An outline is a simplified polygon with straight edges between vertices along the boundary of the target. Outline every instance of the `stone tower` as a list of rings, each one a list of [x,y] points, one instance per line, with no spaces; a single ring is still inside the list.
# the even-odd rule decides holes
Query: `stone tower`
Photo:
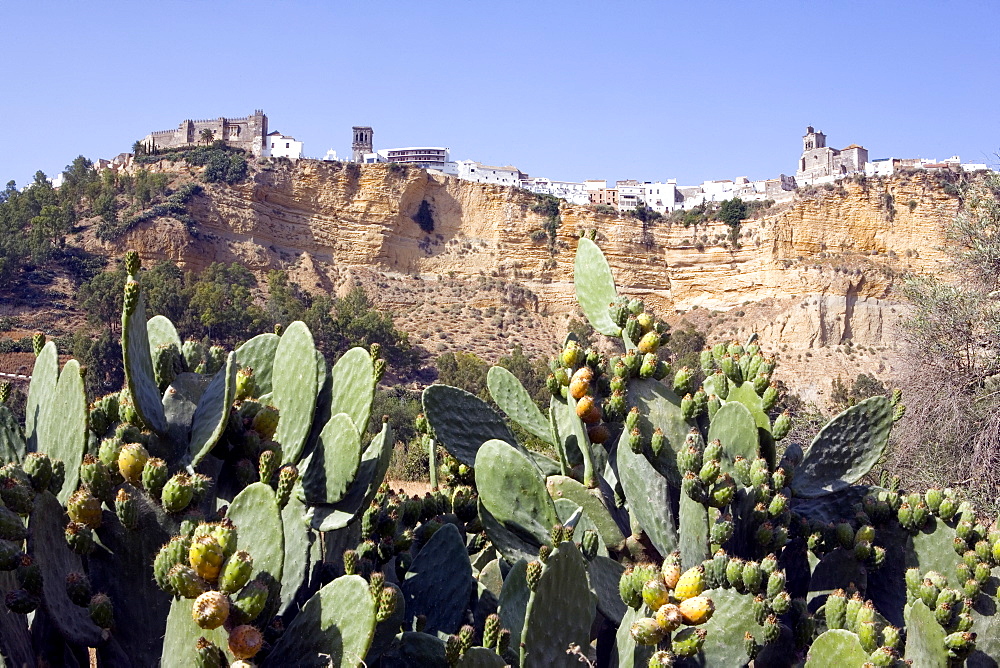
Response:
[[[355,126],[352,128],[353,134],[352,148],[353,154],[352,161],[358,163],[363,162],[363,154],[373,152],[373,144],[372,140],[373,134],[373,129],[369,126]]]
[[[826,147],[826,137],[824,133],[816,131],[812,126],[808,126],[806,133],[803,137],[803,151],[809,151],[814,149],[818,149]]]

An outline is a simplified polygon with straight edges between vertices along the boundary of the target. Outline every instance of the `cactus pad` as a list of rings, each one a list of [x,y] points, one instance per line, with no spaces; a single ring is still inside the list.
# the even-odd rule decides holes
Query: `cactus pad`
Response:
[[[487,382],[490,393],[493,399],[504,413],[531,434],[548,443],[552,443],[553,437],[550,422],[541,412],[516,376],[503,367],[492,366],[487,375]]]
[[[294,602],[295,596],[308,577],[311,562],[310,558],[313,535],[310,531],[305,516],[308,507],[299,499],[298,490],[293,490],[288,502],[281,511],[284,545],[284,555],[281,585],[281,605],[277,614],[284,614]]]
[[[525,628],[521,637],[521,658],[523,666],[578,666],[577,657],[566,653],[566,648],[573,642],[584,648],[590,644],[590,629],[596,613],[596,598],[589,588],[586,562],[574,542],[564,542],[559,545],[548,558],[537,586],[531,595],[526,609]]]
[[[146,324],[147,338],[149,343],[150,351],[155,350],[161,345],[174,345],[179,353],[182,349],[182,342],[173,323],[166,316],[160,315],[156,315],[148,320]]]
[[[217,372],[199,399],[192,418],[190,440],[188,454],[191,465],[196,465],[210,452],[224,432],[228,421],[235,392],[237,366],[233,353],[229,353],[224,367]]]
[[[841,629],[827,630],[815,639],[808,652],[806,664],[806,668],[825,668],[829,666],[843,666],[843,668],[859,668],[869,661],[869,654],[865,652],[857,635],[849,631]]]
[[[935,615],[922,601],[916,601],[905,610],[906,628],[906,640],[904,657],[913,661],[913,665],[923,667],[934,668],[938,667],[945,668],[950,665],[945,644],[946,632],[936,620]]]
[[[39,430],[42,429],[42,415],[48,404],[52,402],[55,394],[59,372],[57,348],[55,342],[49,341],[44,346],[40,354],[36,357],[28,389],[27,401],[25,411],[25,435],[29,451],[38,451]]]
[[[262,666],[330,666],[344,668],[360,665],[366,655],[374,634],[376,605],[369,591],[368,583],[358,575],[339,577],[321,588],[305,605],[288,626]]]
[[[711,421],[707,441],[719,440],[722,444],[722,454],[720,458],[721,472],[734,474],[733,461],[738,455],[751,462],[759,457],[759,443],[757,425],[750,410],[739,401],[728,401],[718,411]]]
[[[274,582],[280,582],[282,575],[284,559],[284,544],[281,514],[277,506],[274,493],[270,486],[263,483],[253,483],[241,491],[232,501],[226,515],[237,527],[238,549],[248,551],[253,559],[254,573],[265,573],[270,575]]]
[[[470,467],[474,466],[479,448],[486,440],[497,439],[515,445],[517,440],[500,415],[487,404],[473,395],[463,390],[445,385],[431,385],[424,390],[422,397],[424,412],[439,441],[456,459]]]
[[[494,650],[483,647],[473,647],[464,653],[457,664],[457,668],[503,668],[508,664],[505,660],[497,654]]]
[[[546,489],[545,482],[537,468],[527,456],[504,441],[493,439],[485,442],[479,450],[475,463],[476,484],[483,504],[501,524],[519,527],[533,536],[541,543],[547,542],[550,528],[559,521],[551,498]]]
[[[703,505],[682,492],[680,496],[679,507],[679,535],[678,546],[681,552],[683,568],[690,568],[699,564],[711,555],[709,542],[710,528],[708,509]]]
[[[75,360],[68,360],[64,366],[56,384],[54,395],[44,404],[38,431],[38,451],[48,454],[51,458],[63,461],[65,465],[65,479],[61,490],[57,496],[63,504],[77,487],[79,468],[87,443],[87,401],[79,363]]]
[[[179,598],[172,600],[167,618],[160,661],[160,668],[187,668],[198,665],[196,657],[196,643],[200,637],[204,637],[225,651],[228,661],[235,659],[228,650],[228,634],[223,626],[211,630],[198,627],[193,621],[192,614],[194,599]]]
[[[122,311],[122,335],[121,342],[123,353],[126,384],[132,399],[133,404],[142,422],[155,432],[162,434],[166,433],[167,425],[162,406],[162,396],[156,383],[147,331],[144,298],[140,290],[135,307],[131,312],[127,308]]]
[[[0,404],[0,460],[4,463],[20,463],[24,458],[26,451],[26,445],[23,432],[12,412],[6,405]]]
[[[297,321],[290,324],[282,335],[275,352],[272,379],[272,400],[280,415],[274,439],[283,446],[283,464],[296,464],[300,458],[312,425],[317,396],[319,392],[316,350],[311,333],[304,323]]]
[[[274,356],[279,343],[280,337],[272,333],[265,333],[256,336],[247,341],[234,351],[238,368],[252,368],[254,375],[254,379],[258,395],[264,395],[272,392],[272,380]]]
[[[628,401],[630,407],[638,407],[640,415],[639,427],[645,441],[649,440],[657,427],[661,430],[669,447],[664,448],[660,456],[653,458],[653,464],[661,475],[665,476],[674,487],[680,487],[681,475],[677,468],[675,453],[684,445],[686,436],[695,424],[684,418],[680,405],[681,400],[669,389],[660,382],[650,379],[632,381],[629,386]]]
[[[338,413],[329,420],[320,434],[316,446],[303,465],[302,484],[306,502],[312,505],[337,503],[344,497],[358,473],[361,459],[361,439],[355,424],[350,416],[344,413]]]
[[[616,451],[618,478],[629,504],[630,513],[638,524],[645,532],[661,555],[665,555],[673,551],[677,546],[677,528],[671,505],[671,489],[667,478],[659,474],[644,455],[635,453],[628,447],[620,443]]]
[[[846,487],[856,482],[869,471],[882,455],[888,440],[892,424],[893,409],[887,397],[876,396],[866,399],[842,412],[823,427],[805,453],[803,460],[796,468],[791,485],[796,495],[803,497],[817,497]]]
[[[29,527],[28,548],[41,570],[43,581],[42,598],[52,620],[64,637],[77,644],[96,647],[102,637],[102,631],[91,619],[87,610],[74,604],[70,599],[65,586],[65,575],[72,572],[84,572],[80,557],[69,549],[64,535],[63,508],[54,496],[48,492],[42,492],[36,496],[34,509],[31,514]]]
[[[464,539],[455,525],[448,523],[437,530],[414,558],[401,585],[406,603],[406,620],[409,625],[417,614],[426,615],[426,633],[456,633],[462,625],[466,606],[476,586]]]
[[[611,548],[615,548],[622,544],[625,539],[624,534],[602,501],[597,495],[575,479],[564,476],[549,476],[546,480],[546,486],[550,496],[554,499],[566,498],[572,501],[581,507],[594,525],[604,543]]]
[[[358,474],[345,495],[338,503],[318,506],[314,507],[311,522],[313,528],[322,531],[332,531],[345,527],[358,517],[361,510],[369,504],[380,486],[388,469],[394,443],[392,430],[388,423],[384,423],[381,431],[375,436],[362,456]]]
[[[731,385],[726,400],[728,402],[738,402],[745,406],[750,412],[754,419],[757,426],[766,430],[769,430],[771,426],[771,421],[763,410],[761,398],[754,389],[752,382],[747,381],[737,385]]]
[[[341,356],[331,370],[331,410],[333,414],[344,413],[352,419],[358,432],[363,434],[367,430],[376,383],[372,359],[368,351],[358,346],[349,350]]]
[[[577,300],[592,326],[598,331],[608,336],[620,336],[621,330],[612,319],[609,312],[609,305],[617,299],[617,293],[610,267],[598,246],[589,239],[580,237],[575,258],[574,278]]]

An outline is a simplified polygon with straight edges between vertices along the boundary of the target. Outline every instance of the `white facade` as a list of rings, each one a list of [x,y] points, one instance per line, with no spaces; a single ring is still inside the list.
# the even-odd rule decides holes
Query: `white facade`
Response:
[[[616,181],[616,188],[618,192],[618,208],[619,212],[624,212],[632,210],[644,204],[644,184],[634,180]]]
[[[661,214],[666,214],[671,212],[679,206],[676,202],[677,188],[676,179],[669,179],[666,183],[656,182],[645,182],[643,185],[643,201],[647,207]]]
[[[454,162],[458,178],[465,180],[482,183],[489,183],[507,186],[521,186],[522,173],[516,167],[510,166],[501,167],[487,165],[471,160],[462,160]]]
[[[294,160],[301,159],[303,152],[303,142],[297,141],[292,136],[285,136],[276,131],[268,134],[265,138],[265,144],[264,155],[277,158],[282,157]]]
[[[321,160],[328,161],[338,161],[337,152],[331,148],[325,154]]]
[[[544,177],[522,178],[520,186],[536,193],[550,195],[564,199],[573,204],[585,205],[590,203],[590,196],[585,183],[556,181]]]

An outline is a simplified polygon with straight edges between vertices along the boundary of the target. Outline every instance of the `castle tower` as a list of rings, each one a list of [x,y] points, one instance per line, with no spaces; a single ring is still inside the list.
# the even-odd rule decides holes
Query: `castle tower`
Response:
[[[816,131],[812,126],[808,126],[806,133],[803,137],[803,151],[807,151],[826,147],[826,137],[824,133]]]
[[[352,129],[353,133],[352,150],[353,154],[352,161],[358,163],[363,162],[363,154],[373,152],[373,129],[369,126],[355,126]]]

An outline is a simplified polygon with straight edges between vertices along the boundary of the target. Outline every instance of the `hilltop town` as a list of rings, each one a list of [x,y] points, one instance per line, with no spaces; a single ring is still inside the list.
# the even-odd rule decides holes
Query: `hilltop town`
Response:
[[[778,203],[792,201],[797,188],[832,184],[841,179],[858,175],[887,177],[904,169],[935,171],[970,172],[986,170],[988,165],[980,163],[963,163],[957,155],[943,160],[920,158],[870,158],[868,149],[855,143],[840,150],[827,145],[827,136],[810,125],[802,137],[802,152],[795,164],[795,174],[781,174],[769,179],[751,180],[744,176],[729,179],[711,180],[692,185],[679,184],[675,178],[659,181],[624,179],[611,182],[599,179],[576,182],[533,176],[515,166],[493,166],[470,159],[452,160],[450,148],[438,146],[419,146],[374,149],[374,129],[369,126],[353,126],[351,154],[346,160],[361,164],[393,163],[414,166],[475,182],[517,187],[539,194],[561,198],[572,204],[593,205],[622,213],[644,207],[664,215],[730,199]],[[294,161],[305,157],[304,142],[277,131],[270,131],[266,114],[260,109],[245,117],[182,121],[176,129],[152,132],[137,143],[136,148],[148,152],[173,149],[224,140],[229,146],[243,149],[256,158],[286,158]],[[131,154],[122,154],[112,161],[98,161],[97,168],[124,166]],[[319,160],[338,161],[337,151],[330,149]]]

